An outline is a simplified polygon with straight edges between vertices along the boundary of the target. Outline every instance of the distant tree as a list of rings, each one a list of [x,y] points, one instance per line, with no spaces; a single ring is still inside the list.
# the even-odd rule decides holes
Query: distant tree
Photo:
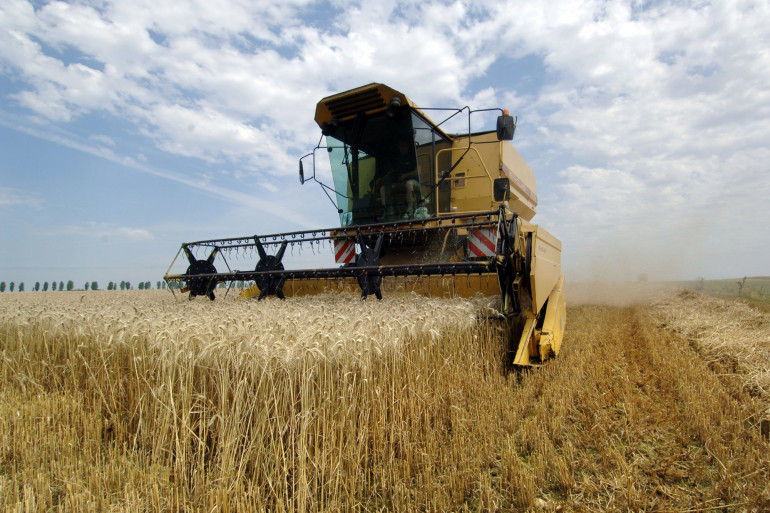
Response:
[[[85,282],[83,289],[84,290],[89,290],[90,286],[88,282]]]
[[[56,291],[57,289],[57,283],[54,281],[52,281],[51,285],[51,289],[52,291]]]
[[[160,290],[161,288],[161,281],[157,281],[156,284],[156,289]]]
[[[143,290],[144,288],[144,282],[139,282],[138,287],[139,290]]]
[[[743,279],[744,280],[737,282],[739,288],[738,293],[739,297],[741,295],[743,287],[745,286],[746,277],[745,275]]]
[[[10,283],[9,287],[10,292],[13,292],[14,290],[15,285],[13,281],[11,282]]]
[[[131,286],[130,282],[126,281],[126,290],[131,290]]]
[[[38,291],[40,290],[40,283],[39,281],[35,283],[33,290],[37,292]]]
[[[5,282],[3,281],[4,282],[0,282],[0,293],[3,292],[5,292],[6,286]]]
[[[72,280],[67,281],[67,285],[66,290],[68,291],[72,291],[74,288],[74,284]],[[60,282],[60,290],[62,289],[61,284]]]
[[[20,282],[18,289],[19,292],[23,292],[24,290],[24,283],[22,282]]]
[[[93,281],[91,284],[91,290],[98,290],[98,285],[96,281]]]
[[[146,281],[144,284],[145,291],[146,290],[151,290],[152,286],[150,281]]]
[[[49,287],[49,284],[46,280],[46,282],[44,282],[43,287],[43,291],[47,291]]]

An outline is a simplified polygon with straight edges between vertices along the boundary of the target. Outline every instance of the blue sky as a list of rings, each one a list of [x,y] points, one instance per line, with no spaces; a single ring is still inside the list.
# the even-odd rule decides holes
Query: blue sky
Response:
[[[769,274],[770,154],[770,7],[767,2],[740,1],[704,2],[501,1],[484,7],[461,1],[386,1],[180,2],[118,1],[35,2],[4,0],[0,12],[0,281],[53,281],[145,281],[159,281],[183,241],[334,226],[339,218],[319,187],[297,181],[297,159],[312,149],[320,135],[313,118],[316,101],[329,94],[372,82],[383,82],[405,93],[422,107],[505,107],[520,117],[515,144],[537,175],[540,205],[535,220],[562,240],[564,270],[569,279],[635,279],[644,272],[652,279],[722,278]]]

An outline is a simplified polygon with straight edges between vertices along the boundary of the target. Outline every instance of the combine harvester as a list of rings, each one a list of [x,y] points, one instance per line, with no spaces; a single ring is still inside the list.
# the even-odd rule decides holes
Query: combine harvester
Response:
[[[259,298],[297,296],[344,290],[360,294],[362,298],[414,291],[430,296],[469,297],[478,294],[500,297],[500,312],[495,321],[502,323],[514,366],[532,366],[559,352],[563,336],[566,311],[561,270],[561,242],[540,226],[529,224],[536,212],[537,198],[534,173],[511,144],[517,121],[503,109],[419,109],[403,94],[382,84],[371,84],[322,99],[317,105],[315,119],[323,134],[315,150],[300,160],[299,182],[318,182],[339,213],[340,227],[298,232],[197,241],[183,244],[164,277],[172,290],[182,284],[190,299],[200,295],[214,300],[218,283],[255,282],[242,296]],[[317,250],[327,245],[333,253],[338,266],[315,269],[285,269],[282,261],[288,248]],[[472,132],[471,115],[498,111],[496,131]],[[322,183],[316,175],[318,153],[329,153],[333,186]],[[252,271],[231,270],[230,260],[250,254],[259,259]],[[447,134],[441,127],[466,115],[468,120],[467,133]],[[190,264],[185,273],[170,274],[182,252]],[[435,124],[424,112],[428,110],[440,112],[446,119]],[[214,265],[218,257],[228,272],[218,272]]]

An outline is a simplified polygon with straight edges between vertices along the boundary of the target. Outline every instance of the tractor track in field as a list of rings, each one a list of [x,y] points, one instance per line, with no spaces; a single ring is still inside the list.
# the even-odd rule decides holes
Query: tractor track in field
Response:
[[[566,493],[559,494],[559,485],[552,488],[562,508],[578,511],[766,511],[770,505],[769,445],[758,429],[763,406],[735,381],[717,375],[687,341],[670,329],[662,328],[648,306],[619,307],[599,306],[582,306],[571,309],[563,356],[556,365],[542,373],[528,376],[545,388],[544,394],[555,396],[574,387],[574,391],[562,395],[572,406],[556,439],[564,441],[556,447],[558,453],[568,456],[567,467],[574,480]],[[530,406],[542,410],[542,426],[549,426],[548,409],[541,401]],[[537,385],[524,384],[524,390]]]

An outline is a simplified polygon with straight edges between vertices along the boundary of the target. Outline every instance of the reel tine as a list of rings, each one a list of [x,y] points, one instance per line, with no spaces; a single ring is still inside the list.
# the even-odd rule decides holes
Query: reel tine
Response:
[[[284,255],[288,242],[284,240],[275,256],[276,259],[278,263],[280,263]]]
[[[214,261],[218,253],[219,249],[220,248],[216,247],[214,249],[209,256],[206,261],[210,264],[212,264]]]
[[[190,264],[191,264],[195,263],[197,259],[195,257],[190,250],[187,245],[183,245],[183,248],[186,256]]]
[[[255,245],[259,254],[261,260],[265,260],[267,257],[266,253],[258,237],[254,236]]]
[[[378,237],[374,250],[374,255],[377,257],[381,256],[380,255],[384,237],[384,233],[381,232]]]

